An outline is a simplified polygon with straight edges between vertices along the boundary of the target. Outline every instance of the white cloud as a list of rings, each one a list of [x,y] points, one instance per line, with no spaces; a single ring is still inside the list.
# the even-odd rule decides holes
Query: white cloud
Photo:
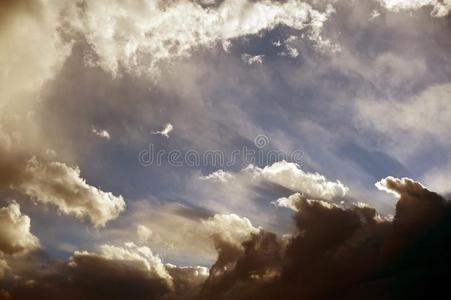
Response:
[[[253,226],[251,222],[247,218],[239,216],[235,214],[217,214],[212,217],[202,222],[203,224],[211,235],[217,235],[222,239],[228,242],[239,245],[244,241],[248,239],[251,235],[257,233],[261,230]]]
[[[285,45],[286,51],[281,51],[283,52],[278,53],[278,55],[283,56],[288,56],[294,58],[298,57],[299,56],[299,52],[297,43],[298,43],[300,37],[292,35],[285,39],[283,44]],[[282,44],[279,40],[277,43],[273,43],[276,47],[280,47]]]
[[[210,181],[224,183],[228,182],[234,179],[234,176],[230,173],[224,171],[220,169],[206,176],[202,176],[198,177],[202,180],[205,180]]]
[[[451,0],[377,0],[388,9],[393,11],[408,10],[415,10],[427,6],[432,6],[433,8],[431,15],[437,17],[444,17],[448,15],[451,9]]]
[[[161,135],[167,138],[169,138],[169,134],[174,128],[174,127],[171,123],[167,123],[164,128],[160,131],[155,131],[151,133],[154,134]]]
[[[111,137],[108,131],[103,129],[100,129],[92,128],[92,133],[99,137],[104,139],[109,140]]]
[[[24,254],[39,247],[39,239],[30,232],[30,218],[27,216],[22,214],[18,203],[13,202],[6,207],[0,208],[0,252],[11,255]]]
[[[117,217],[125,208],[125,202],[121,196],[114,196],[112,193],[108,193],[87,184],[85,180],[80,177],[80,170],[77,168],[71,168],[63,163],[55,162],[44,163],[38,162],[35,158],[28,161],[25,172],[24,178],[18,187],[18,189],[35,200],[42,203],[55,205],[60,211],[66,214],[72,214],[79,218],[88,217],[95,226],[103,226],[109,221]]]
[[[273,202],[273,204],[279,207],[283,207],[288,208],[296,212],[300,211],[299,210],[299,204],[304,200],[308,205],[312,205],[317,204],[328,209],[331,209],[335,207],[339,207],[337,204],[330,202],[322,200],[312,199],[307,199],[300,194],[296,193],[287,197],[280,198]]]
[[[242,54],[241,57],[242,61],[249,65],[257,64],[261,64],[263,63],[263,59],[264,55],[257,55],[253,56],[249,54]]]
[[[330,11],[320,12],[313,9],[309,4],[293,0],[283,2],[273,1],[225,0],[220,5],[206,7],[192,1],[183,0],[167,2],[163,1],[150,1],[126,2],[117,0],[88,2],[76,12],[81,18],[72,17],[72,26],[82,33],[100,59],[99,65],[106,70],[116,73],[120,65],[129,71],[140,73],[151,73],[158,69],[158,64],[172,58],[189,56],[192,51],[200,47],[210,47],[219,43],[236,38],[259,33],[263,30],[270,30],[280,24],[296,29],[311,27],[317,34],[321,29]]]
[[[280,198],[273,202],[273,204],[279,207],[283,207],[288,208],[294,211],[298,211],[298,209],[296,205],[302,198],[301,194],[300,193],[296,193],[294,194],[293,194],[288,197],[284,197]]]
[[[420,188],[425,188],[421,183],[409,178],[396,178],[389,176],[375,183],[375,186],[380,190],[394,195],[399,198],[401,195],[410,189],[415,188],[415,189]]]
[[[372,11],[370,16],[369,19],[370,21],[375,19],[379,17],[381,15],[379,11],[375,9],[375,10]]]
[[[294,191],[302,193],[306,197],[316,199],[332,200],[335,198],[344,197],[347,193],[349,189],[338,180],[334,182],[327,180],[324,176],[317,173],[310,173],[302,171],[296,164],[283,161],[277,162],[270,166],[267,166],[262,169],[257,167],[251,166],[247,167],[245,171],[250,172],[255,176],[260,176],[269,181],[278,184]]]

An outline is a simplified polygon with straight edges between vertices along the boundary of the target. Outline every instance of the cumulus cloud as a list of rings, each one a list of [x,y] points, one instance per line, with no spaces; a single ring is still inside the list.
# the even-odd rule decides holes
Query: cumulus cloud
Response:
[[[97,252],[78,251],[73,254],[67,263],[61,264],[54,262],[46,267],[44,271],[38,269],[24,273],[25,278],[17,281],[15,285],[9,291],[5,290],[10,297],[5,299],[58,299],[62,298],[69,299],[118,299],[131,298],[140,300],[149,299],[189,299],[197,295],[209,272],[207,268],[199,266],[180,267],[172,264],[163,264],[158,256],[153,254],[148,247],[139,247],[132,243],[127,243],[122,246],[102,245]]]
[[[300,193],[296,193],[286,197],[282,197],[273,202],[273,204],[277,206],[282,207],[288,208],[294,211],[298,211],[297,204],[303,197]]]
[[[123,299],[127,298],[140,299],[158,299],[172,290],[172,278],[168,273],[158,256],[153,255],[152,251],[145,247],[138,247],[130,242],[122,247],[107,245],[102,246],[98,252],[91,253],[86,251],[76,252],[71,256],[67,264],[52,264],[44,271],[35,269],[33,279],[23,281],[12,288],[10,293],[11,299],[100,299]]]
[[[103,226],[109,221],[117,217],[125,208],[125,202],[121,196],[115,196],[111,193],[105,192],[92,186],[88,185],[84,179],[80,177],[80,170],[77,168],[72,168],[63,163],[53,162],[40,162],[34,158],[27,162],[26,166],[21,178],[17,183],[17,189],[30,197],[36,201],[41,203],[55,205],[62,213],[74,215],[79,218],[88,217],[95,226]]]
[[[121,247],[106,245],[101,246],[98,253],[92,253],[84,251],[82,252],[75,252],[73,256],[71,257],[69,265],[76,268],[80,266],[80,262],[86,262],[97,259],[115,262],[122,262],[125,264],[129,264],[135,268],[148,273],[151,278],[161,278],[168,286],[172,286],[172,279],[161,260],[159,257],[154,255],[148,247],[139,247],[132,243],[128,243]]]
[[[388,188],[396,191],[399,196],[396,215],[393,222],[378,219],[375,210],[367,206],[356,206],[346,209],[333,205],[325,205],[324,201],[310,201],[301,198],[296,204],[298,212],[294,216],[299,233],[286,243],[265,232],[260,232],[244,243],[244,252],[229,253],[227,268],[221,268],[217,273],[211,272],[199,299],[221,298],[226,299],[291,299],[295,298],[326,299],[334,298],[343,299],[403,299],[407,295],[415,298],[449,293],[445,281],[439,278],[447,272],[448,256],[437,258],[436,250],[440,248],[440,253],[446,253],[451,246],[448,241],[449,233],[442,230],[449,225],[450,206],[442,197],[426,189],[419,183],[406,179],[388,178],[385,182]],[[400,288],[400,283],[408,289]]]
[[[122,229],[114,231],[112,239],[119,241],[130,241],[130,225],[135,231],[133,235],[140,244],[150,247],[157,253],[161,253],[163,258],[170,261],[188,261],[192,264],[211,264],[216,258],[216,248],[218,241],[226,241],[240,248],[241,243],[253,233],[258,232],[260,228],[253,225],[248,218],[236,214],[216,213],[197,207],[191,207],[187,204],[175,203],[152,203],[150,199],[138,204],[130,204],[129,213],[118,220]]]
[[[8,262],[11,260],[17,259],[26,255],[35,250],[40,249],[40,244],[39,240],[31,231],[31,223],[30,219],[27,215],[23,215],[20,209],[20,205],[14,201],[7,206],[0,208],[0,279],[4,278],[7,272],[11,270]]]
[[[261,230],[253,226],[251,222],[247,218],[239,216],[235,214],[217,214],[212,217],[201,222],[206,226],[207,231],[212,235],[221,239],[229,243],[241,245],[240,244],[244,241],[248,239],[251,235],[257,233]]]
[[[31,233],[31,222],[29,217],[21,213],[20,206],[17,202],[12,202],[6,207],[0,208],[0,251],[8,255],[23,254],[39,247],[39,241],[37,237]]]
[[[393,194],[398,197],[401,197],[402,194],[409,189],[415,188],[419,188],[424,189],[424,188],[421,183],[415,181],[409,178],[404,178],[400,179],[389,176],[389,177],[382,179],[375,184],[375,185],[379,190],[387,192]]]
[[[324,200],[335,202],[347,201],[349,188],[339,181],[333,181],[317,173],[304,171],[297,164],[281,161],[265,167],[250,165],[238,171],[217,171],[205,176],[197,177],[192,184],[196,184],[196,189],[193,197],[202,199],[202,205],[212,210],[225,213],[240,212],[240,215],[248,217],[253,223],[280,233],[289,231],[292,226],[284,217],[285,212],[275,212],[271,207],[271,203],[277,204],[277,199],[288,197],[296,193],[309,199]]]
[[[328,181],[324,176],[317,173],[311,173],[305,172],[295,164],[284,161],[280,161],[273,164],[273,165],[260,168],[253,166],[247,167],[244,171],[249,172],[255,176],[260,176],[264,179],[282,186],[297,192],[301,192],[304,196],[309,198],[330,200],[346,196],[349,189],[339,181]]]

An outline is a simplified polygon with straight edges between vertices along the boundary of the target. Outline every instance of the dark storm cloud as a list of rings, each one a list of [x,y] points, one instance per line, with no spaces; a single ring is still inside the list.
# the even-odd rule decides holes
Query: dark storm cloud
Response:
[[[204,299],[366,299],[420,299],[450,296],[445,284],[447,271],[451,263],[449,252],[451,248],[449,229],[450,225],[451,207],[449,203],[436,193],[431,192],[416,182],[409,180],[386,179],[387,188],[399,194],[400,198],[397,205],[396,214],[392,222],[377,219],[375,209],[363,207],[346,210],[320,202],[303,200],[298,203],[299,212],[294,218],[300,234],[291,239],[286,246],[275,238],[263,232],[244,243],[244,253],[236,252],[235,258],[229,250],[228,269],[221,268],[220,260],[213,266],[211,274],[204,287],[203,295],[208,295]],[[214,274],[215,267],[220,271]]]
[[[10,292],[10,297],[5,297],[5,299],[83,299],[158,299],[162,295],[170,290],[169,286],[160,278],[151,276],[145,271],[126,261],[113,261],[100,257],[82,256],[75,258],[74,263],[76,263],[75,267],[68,266],[60,264],[54,265],[51,270],[46,270],[36,281],[23,283],[13,287]]]
[[[74,255],[71,267],[61,267],[55,272],[28,284],[20,284],[9,290],[11,299],[42,299],[38,297],[79,297],[93,299],[120,299],[127,296],[136,299],[222,299],[226,300],[253,299],[420,299],[450,296],[446,283],[448,271],[451,264],[451,221],[451,205],[439,195],[424,188],[421,184],[409,179],[397,179],[389,177],[377,184],[379,188],[398,195],[396,214],[392,221],[381,219],[373,208],[362,206],[344,209],[328,202],[302,199],[297,204],[299,212],[293,217],[299,233],[291,237],[280,237],[272,233],[263,231],[254,234],[240,246],[217,237],[215,241],[219,257],[211,268],[209,278],[198,268],[178,269],[174,266],[166,266],[173,283],[168,285],[163,270],[151,276],[140,266],[139,261],[105,258],[100,255]]]

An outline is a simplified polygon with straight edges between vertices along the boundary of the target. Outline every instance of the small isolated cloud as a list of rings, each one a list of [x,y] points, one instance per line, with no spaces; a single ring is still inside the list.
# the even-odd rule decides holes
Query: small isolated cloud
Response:
[[[171,123],[167,123],[163,129],[159,131],[153,131],[152,134],[161,135],[167,138],[169,138],[169,134],[174,128],[174,127]]]
[[[97,136],[104,139],[109,140],[111,137],[108,131],[103,129],[100,129],[92,128],[92,133]]]
[[[271,44],[276,47],[281,47],[282,46],[282,42],[279,40],[275,41]]]
[[[220,169],[220,170],[214,172],[209,174],[206,176],[202,176],[198,177],[202,180],[205,180],[210,181],[224,183],[229,182],[229,181],[234,179],[235,178],[233,174],[226,172]]]
[[[379,11],[375,9],[375,10],[372,11],[369,18],[370,21],[375,19],[379,17],[381,15]]]
[[[300,53],[298,49],[298,45],[296,45],[300,38],[298,36],[292,35],[290,36],[284,40],[283,45],[282,42],[280,41],[276,42],[278,43],[273,43],[276,47],[280,47],[284,45],[286,49],[286,50],[279,53],[277,54],[280,56],[286,56],[294,58],[298,57]]]
[[[255,56],[248,54],[242,54],[241,57],[242,61],[249,65],[257,64],[261,64],[263,63],[263,59],[264,55],[255,55]]]
[[[40,162],[35,158],[28,161],[23,175],[23,179],[18,185],[19,190],[36,201],[41,203],[55,205],[62,213],[74,215],[79,218],[88,217],[95,226],[103,226],[109,221],[116,218],[125,208],[125,202],[122,196],[116,196],[111,193],[105,192],[92,186],[88,185],[84,179],[80,177],[80,170],[77,168],[72,168],[63,163],[55,162]]]

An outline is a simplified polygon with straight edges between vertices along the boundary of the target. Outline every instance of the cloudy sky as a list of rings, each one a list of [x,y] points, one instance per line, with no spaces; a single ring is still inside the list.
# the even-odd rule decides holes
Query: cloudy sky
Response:
[[[337,299],[383,299],[422,299],[445,293],[451,265],[451,183],[451,0],[0,0],[0,299],[231,299]]]

